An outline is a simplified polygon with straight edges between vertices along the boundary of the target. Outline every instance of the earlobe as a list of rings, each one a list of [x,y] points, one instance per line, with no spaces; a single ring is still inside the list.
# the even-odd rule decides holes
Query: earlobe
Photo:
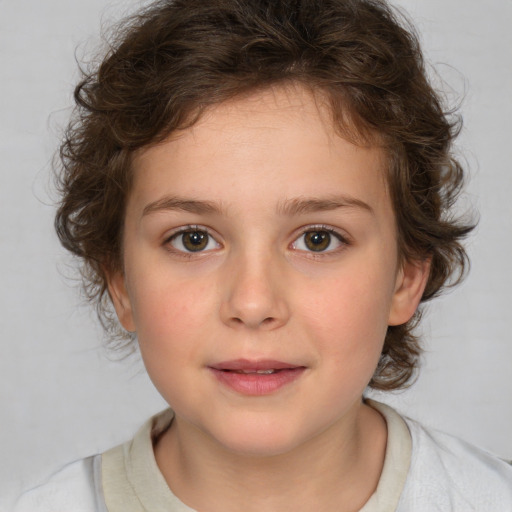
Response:
[[[401,325],[409,321],[415,312],[419,304],[429,277],[431,258],[423,260],[405,261],[402,266],[397,275],[395,289],[388,321],[388,325]]]
[[[123,273],[118,271],[118,272],[108,274],[108,290],[118,318],[122,326],[129,332],[135,332],[136,328],[134,322],[132,308],[126,286],[125,277]]]

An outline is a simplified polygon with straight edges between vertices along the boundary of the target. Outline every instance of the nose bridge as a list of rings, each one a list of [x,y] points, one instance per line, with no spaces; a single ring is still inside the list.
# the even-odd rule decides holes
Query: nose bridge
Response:
[[[226,266],[225,296],[221,309],[221,315],[224,322],[232,326],[244,326],[252,329],[259,328],[272,329],[282,325],[287,322],[289,313],[283,285],[284,275],[280,259],[278,253],[268,247],[256,247],[254,245],[232,252]]]

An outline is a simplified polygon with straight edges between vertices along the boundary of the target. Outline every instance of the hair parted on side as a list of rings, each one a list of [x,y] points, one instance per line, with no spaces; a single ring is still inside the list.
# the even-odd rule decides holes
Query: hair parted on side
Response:
[[[131,156],[136,149],[162,141],[173,131],[191,126],[207,108],[234,97],[263,88],[298,83],[322,94],[328,99],[335,125],[345,137],[355,136],[356,141],[382,144],[388,157],[388,182],[396,217],[399,251],[402,258],[423,260],[431,257],[431,272],[421,301],[426,301],[461,280],[467,267],[467,257],[461,241],[474,227],[452,217],[451,210],[463,182],[463,170],[450,151],[459,127],[443,110],[440,99],[427,80],[421,51],[414,31],[383,0],[159,0],[121,25],[105,58],[98,67],[85,74],[75,90],[76,109],[60,150],[61,162],[57,181],[62,197],[55,224],[62,245],[82,260],[82,276],[87,297],[97,304],[100,319],[111,338],[121,331],[108,298],[106,271],[122,271],[122,235],[126,201],[131,189]],[[412,378],[420,352],[419,341],[412,331],[420,317],[420,310],[407,324],[389,327],[380,361],[370,386],[387,391],[405,386]]]

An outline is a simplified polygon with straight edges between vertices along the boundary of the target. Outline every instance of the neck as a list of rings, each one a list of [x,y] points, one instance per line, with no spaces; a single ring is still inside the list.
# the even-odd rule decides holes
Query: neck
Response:
[[[220,445],[206,434],[178,417],[173,422],[170,429],[161,437],[155,447],[155,454],[158,466],[174,494],[190,507],[202,512],[261,511],[326,511],[346,512],[360,510],[376,489],[384,462],[387,434],[385,421],[378,412],[363,404],[357,404],[353,412],[335,423],[322,433],[286,453],[264,457],[233,452]]]

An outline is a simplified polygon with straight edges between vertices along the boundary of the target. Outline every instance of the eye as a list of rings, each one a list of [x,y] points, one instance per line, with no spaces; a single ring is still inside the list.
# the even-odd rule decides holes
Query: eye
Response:
[[[325,228],[309,229],[302,233],[300,237],[295,240],[292,245],[293,248],[298,250],[312,252],[330,252],[335,250],[342,246],[348,244],[341,235],[331,230]]]
[[[175,249],[179,251],[188,253],[201,252],[218,248],[220,246],[213,237],[206,230],[197,228],[188,228],[179,231],[171,236],[168,242]]]

